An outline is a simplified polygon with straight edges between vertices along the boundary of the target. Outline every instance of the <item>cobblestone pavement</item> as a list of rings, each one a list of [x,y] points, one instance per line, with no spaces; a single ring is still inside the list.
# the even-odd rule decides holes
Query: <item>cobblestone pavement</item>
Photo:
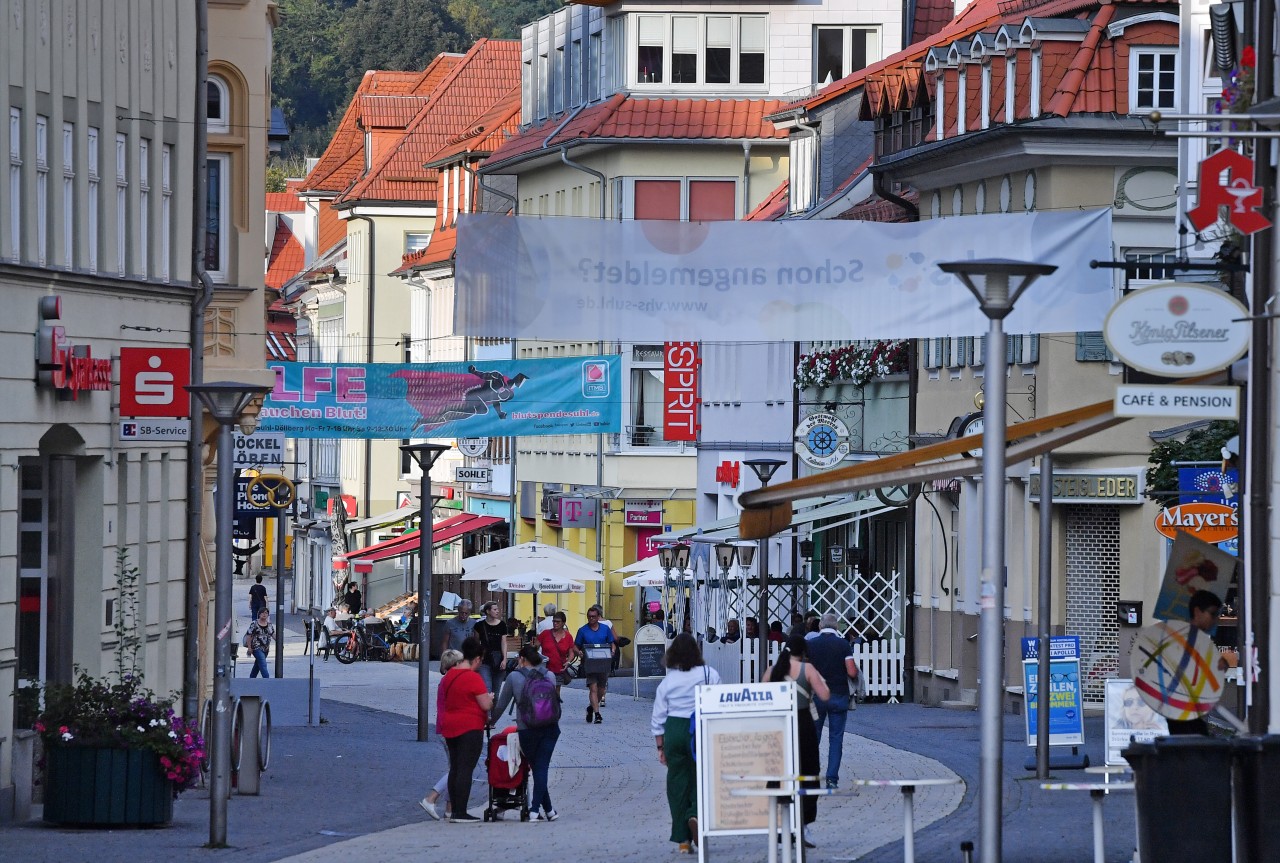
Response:
[[[501,823],[468,827],[429,820],[415,803],[444,770],[443,748],[435,737],[426,744],[416,742],[416,664],[315,662],[322,689],[321,725],[313,728],[277,728],[260,798],[233,796],[228,805],[228,850],[207,851],[209,802],[207,791],[195,789],[178,798],[172,827],[150,831],[84,831],[47,828],[37,822],[0,828],[0,846],[23,863],[84,860],[99,863],[188,860],[285,861],[381,860],[430,861],[513,856],[551,863],[586,856],[620,862],[680,859],[669,841],[664,789],[665,771],[656,759],[648,726],[653,681],[642,682],[641,698],[633,699],[631,678],[613,679],[601,726],[583,723],[587,695],[579,682],[566,690],[562,732],[549,781],[560,820],[551,824],[521,823],[513,812]],[[850,718],[842,773],[846,790],[854,778],[958,777],[962,784],[918,789],[915,800],[916,848],[919,861],[960,861],[959,841],[977,839],[978,728],[976,715],[904,705],[862,705]],[[1042,791],[1021,765],[1026,753],[1020,716],[1006,722],[1004,860],[1055,863],[1091,860],[1089,795]],[[858,795],[820,800],[818,821],[807,834],[818,845],[807,858],[815,863],[859,860],[876,863],[902,860],[902,801],[896,789],[865,789]],[[1107,860],[1118,863],[1132,855],[1133,795],[1118,794],[1107,801]],[[759,836],[715,839],[707,848],[711,859],[740,861],[765,860],[765,839]],[[291,621],[292,637],[286,648],[286,677],[307,677],[299,625]],[[480,770],[470,803],[474,813],[486,798]],[[237,583],[237,611],[247,604],[247,583]],[[1060,778],[1079,781],[1084,775],[1071,770]],[[1086,736],[1098,741],[1101,729],[1093,727]],[[237,673],[246,675],[250,665],[242,660]]]

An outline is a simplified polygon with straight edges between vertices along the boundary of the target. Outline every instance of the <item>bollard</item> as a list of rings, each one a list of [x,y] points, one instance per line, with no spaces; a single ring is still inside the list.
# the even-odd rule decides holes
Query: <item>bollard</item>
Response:
[[[236,716],[239,733],[233,735],[233,751],[237,761],[238,781],[237,790],[240,795],[259,795],[261,787],[261,774],[269,760],[270,748],[270,705],[261,695],[240,695]]]
[[[962,859],[963,863],[972,863],[972,855],[974,848],[973,842],[966,840],[961,843],[960,847],[962,855]]]

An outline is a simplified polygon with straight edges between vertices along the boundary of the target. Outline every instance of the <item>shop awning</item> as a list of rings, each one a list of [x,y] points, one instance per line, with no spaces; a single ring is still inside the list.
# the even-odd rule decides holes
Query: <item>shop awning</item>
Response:
[[[485,516],[463,513],[438,522],[434,525],[432,535],[433,547],[438,547],[453,541],[465,534],[497,524],[504,523],[504,519],[494,516]],[[347,560],[371,563],[410,554],[416,554],[419,548],[419,531],[412,531],[401,536],[365,547],[347,555]]]
[[[367,518],[348,522],[346,528],[348,533],[377,529],[389,525],[418,518],[420,507],[414,505],[396,509]]]
[[[789,527],[794,528],[820,520],[856,517],[870,517],[896,508],[885,505],[875,498],[865,498],[856,500],[831,503],[794,512]],[[703,542],[717,542],[739,539],[739,518],[735,516],[700,525],[670,531],[652,538],[653,541],[664,542],[692,541]]]

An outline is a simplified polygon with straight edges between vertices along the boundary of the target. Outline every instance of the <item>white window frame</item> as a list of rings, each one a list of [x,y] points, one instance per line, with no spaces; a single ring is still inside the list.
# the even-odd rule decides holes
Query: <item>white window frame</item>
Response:
[[[89,127],[87,135],[86,156],[88,179],[86,207],[87,213],[87,260],[89,273],[97,273],[99,265],[100,219],[100,130],[95,127]]]
[[[38,266],[46,266],[48,245],[49,198],[48,117],[36,115],[35,131],[36,186],[35,190],[36,210],[36,241]]]
[[[981,69],[980,125],[980,129],[990,128],[991,110],[992,71],[990,62],[983,62]]]
[[[816,137],[811,135],[797,135],[790,138],[790,168],[789,172],[790,204],[790,212],[803,212],[808,210],[815,202],[814,154],[816,150]]]
[[[115,163],[116,194],[115,205],[115,218],[117,271],[119,276],[124,277],[127,271],[128,245],[128,226],[127,211],[128,189],[127,161],[128,155],[128,136],[119,132],[116,136]]]
[[[439,194],[440,198],[439,209],[442,224],[447,225],[449,220],[448,216],[450,209],[450,179],[451,173],[447,168],[438,172],[439,184]]]
[[[411,255],[421,251],[429,245],[431,235],[431,231],[406,231],[404,235],[404,255]]]
[[[1006,73],[1005,82],[1005,108],[1004,115],[1006,124],[1013,123],[1016,119],[1016,89],[1017,57],[1011,55],[1006,58],[1005,69]]]
[[[1031,71],[1029,116],[1033,120],[1041,115],[1041,95],[1043,62],[1042,57],[1042,52],[1040,48],[1034,48],[1031,53],[1032,63]]]
[[[882,34],[880,25],[862,24],[851,24],[839,25],[823,24],[814,26],[811,54],[813,58],[811,77],[814,84],[822,86],[825,80],[819,80],[817,63],[819,34],[823,31],[841,31],[842,43],[841,75],[833,75],[833,80],[839,80],[859,70],[852,67],[852,38],[855,32],[863,34],[866,62],[864,68],[882,60]]]
[[[172,145],[164,144],[161,153],[161,175],[162,191],[159,233],[160,247],[159,276],[166,283],[171,279],[171,237],[173,228],[172,219],[172,163],[173,149]]]
[[[935,95],[935,99],[936,140],[940,141],[944,140],[946,123],[945,106],[946,102],[945,73],[937,76]]]
[[[646,443],[636,443],[638,426],[634,413],[634,392],[633,379],[636,372],[652,373],[656,371],[659,379],[664,379],[664,365],[662,361],[662,343],[653,344],[642,342],[625,344],[623,356],[625,373],[623,380],[623,405],[624,425],[622,437],[622,450],[633,452],[651,452],[655,446],[660,448],[677,445],[663,443],[662,428],[663,416],[658,416],[656,424],[650,420],[645,423],[646,427],[653,429],[653,437]],[[656,361],[636,360],[635,355],[636,348],[657,347],[659,351],[659,357]]]
[[[62,225],[63,267],[69,270],[74,268],[75,224],[75,206],[74,195],[75,163],[74,159],[75,129],[74,124],[64,122],[62,140]]]
[[[957,68],[957,102],[958,106],[957,127],[957,136],[966,133],[967,101],[967,71],[965,66],[962,62]]]
[[[150,214],[150,141],[144,138],[139,141],[139,199],[138,220],[139,272],[145,278],[150,277],[151,269],[149,256],[150,246],[149,239],[151,227]]]
[[[1135,47],[1131,49],[1129,67],[1129,113],[1151,110],[1176,111],[1179,107],[1181,71],[1177,47]],[[1156,64],[1148,72],[1154,76],[1151,99],[1146,102],[1142,101],[1139,79],[1144,72],[1142,68],[1144,61],[1152,61]],[[1163,59],[1168,59],[1172,64],[1172,88],[1159,87],[1159,78],[1168,73],[1159,68]],[[1165,105],[1155,104],[1161,95],[1167,93],[1171,96],[1170,104]]]
[[[220,113],[215,116],[207,116],[207,132],[212,133],[218,133],[222,134],[229,133],[231,108],[230,103],[230,89],[224,79],[217,75],[210,74],[207,79],[209,86],[216,88],[219,92],[219,99]],[[206,99],[206,115],[208,115],[208,103]]]
[[[21,220],[16,216],[23,211],[22,202],[22,120],[20,108],[10,107],[9,116],[9,172],[10,176],[9,191],[10,195],[9,210],[13,217],[10,220],[11,261],[20,262],[22,255],[21,242]]]
[[[225,283],[229,280],[229,247],[231,239],[230,216],[232,209],[230,198],[230,175],[232,168],[231,155],[227,153],[209,153],[206,161],[220,164],[217,200],[219,204],[218,237],[218,261],[215,269],[209,269],[206,264],[206,271],[214,282]],[[211,206],[215,199],[213,187],[210,183],[208,202]]]
[[[689,194],[691,182],[718,182],[733,183],[735,191],[735,212],[740,218],[741,212],[739,178],[718,176],[692,176],[684,177],[639,176],[623,178],[623,219],[633,220],[635,207],[635,182],[655,181],[680,183],[680,222],[689,222]]]
[[[726,91],[754,92],[767,92],[769,85],[769,33],[766,15],[731,13],[674,13],[643,12],[628,16],[632,24],[628,38],[627,64],[624,71],[626,83],[638,91],[705,91],[708,87]],[[695,18],[697,37],[697,69],[695,82],[671,83],[673,54],[673,21],[678,18]],[[729,46],[730,56],[730,81],[726,83],[706,84],[706,54],[708,47],[708,21],[714,18],[730,18],[731,41]],[[742,52],[742,24],[747,19],[761,19],[764,23],[764,82],[740,83],[740,60]],[[651,45],[661,45],[663,54],[663,81],[640,81],[637,68],[640,43],[640,18],[660,18],[662,40]]]

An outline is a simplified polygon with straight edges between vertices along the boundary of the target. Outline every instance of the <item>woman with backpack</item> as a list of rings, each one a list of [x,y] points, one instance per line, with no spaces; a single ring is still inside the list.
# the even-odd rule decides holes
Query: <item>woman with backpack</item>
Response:
[[[507,675],[491,715],[491,723],[495,725],[510,703],[515,702],[517,727],[521,750],[530,762],[533,786],[529,799],[529,807],[532,821],[555,821],[559,817],[551,802],[548,786],[549,765],[559,736],[560,702],[555,676],[543,665],[543,657],[536,645],[530,644],[520,649],[517,667],[513,673]]]
[[[657,689],[651,719],[651,729],[655,737],[659,761],[668,768],[666,790],[672,821],[670,841],[679,843],[679,853],[692,853],[697,837],[697,786],[691,722],[695,712],[697,688],[704,685],[720,684],[721,679],[717,671],[705,664],[697,640],[689,633],[681,633],[674,638],[663,659],[667,672]]]

